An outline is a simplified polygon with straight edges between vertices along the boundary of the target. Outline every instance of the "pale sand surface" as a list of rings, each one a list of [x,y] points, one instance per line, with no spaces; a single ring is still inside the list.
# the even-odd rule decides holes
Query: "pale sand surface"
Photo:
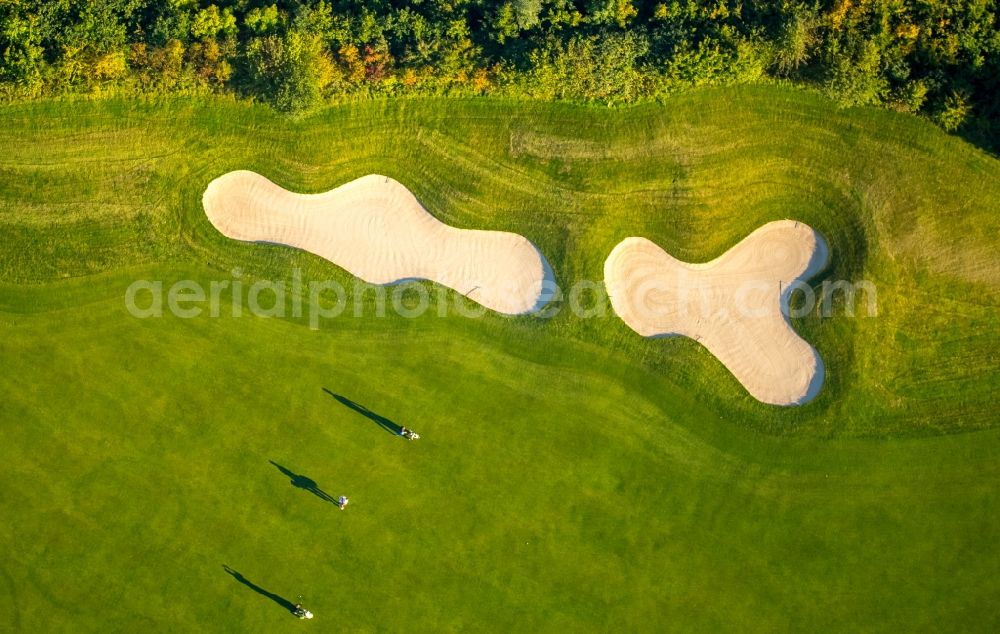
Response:
[[[523,236],[505,232],[460,229],[443,224],[428,213],[405,186],[382,175],[367,175],[322,194],[298,194],[286,190],[260,175],[249,171],[233,171],[210,182],[203,196],[203,205],[210,222],[225,236],[239,240],[278,243],[306,250],[328,260],[371,284],[389,284],[410,279],[427,279],[449,287],[488,308],[504,314],[521,314],[539,310],[545,303],[544,281],[553,277],[544,256]]]
[[[822,236],[803,223],[786,220],[765,224],[718,258],[706,263],[692,264],[679,261],[645,238],[629,237],[616,246],[605,262],[605,280],[614,310],[633,330],[646,337],[681,335],[696,339],[723,363],[753,397],[765,403],[780,405],[801,404],[816,396],[823,382],[823,362],[813,347],[795,333],[786,316],[791,283],[807,279],[825,267],[829,254]]]

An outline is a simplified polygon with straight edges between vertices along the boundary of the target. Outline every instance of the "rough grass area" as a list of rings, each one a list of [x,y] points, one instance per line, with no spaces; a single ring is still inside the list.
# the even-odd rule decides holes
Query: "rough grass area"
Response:
[[[698,91],[657,106],[620,110],[493,100],[404,100],[343,106],[302,121],[283,120],[263,108],[207,101],[43,103],[0,108],[0,495],[5,510],[0,532],[0,628],[16,631],[290,631],[301,626],[280,603],[302,595],[323,631],[442,631],[997,630],[1000,529],[1000,416],[996,413],[1000,306],[1000,162],[914,118],[873,110],[839,110],[815,95],[758,87]],[[565,307],[551,319],[437,317],[437,302],[456,299],[429,284],[432,310],[419,319],[338,317],[311,331],[304,318],[231,317],[228,291],[220,317],[136,319],[124,307],[125,288],[136,279],[212,281],[291,278],[353,280],[322,259],[282,247],[229,242],[210,227],[200,206],[201,191],[212,178],[232,169],[253,169],[291,190],[320,192],[372,171],[396,177],[445,223],[522,232],[542,249],[565,288],[581,278],[600,282],[605,255],[625,236],[647,236],[684,261],[710,260],[766,221],[794,217],[822,231],[834,253],[830,269],[816,280],[872,281],[879,313],[867,317],[863,293],[852,315],[839,297],[829,319],[814,311],[795,324],[826,360],[827,382],[818,399],[801,408],[759,405],[700,345],[683,339],[643,340],[613,316],[581,320]],[[353,502],[344,512],[289,480],[270,460]],[[407,443],[378,422],[414,427],[423,438]],[[368,417],[323,390],[371,410]],[[258,592],[222,567],[236,569]]]

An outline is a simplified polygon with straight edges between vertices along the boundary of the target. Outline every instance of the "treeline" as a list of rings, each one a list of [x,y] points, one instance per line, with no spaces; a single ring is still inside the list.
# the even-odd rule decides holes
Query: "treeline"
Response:
[[[619,103],[651,98],[688,86],[778,78],[816,86],[845,105],[874,104],[928,115],[946,129],[967,132],[995,148],[1000,118],[1000,25],[996,0],[821,0],[379,0],[357,1],[317,0],[0,0],[0,97],[15,99],[74,92],[230,92],[268,102],[284,112],[303,112],[333,97],[353,94],[480,93],[591,100]]]

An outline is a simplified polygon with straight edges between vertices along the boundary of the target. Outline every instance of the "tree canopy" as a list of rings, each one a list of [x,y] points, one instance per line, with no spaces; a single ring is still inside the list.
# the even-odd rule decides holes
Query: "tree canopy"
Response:
[[[488,93],[624,103],[656,97],[687,86],[778,79],[816,87],[845,105],[878,105],[926,115],[948,130],[960,130],[996,151],[1000,125],[1000,24],[995,0],[504,0],[280,0],[0,0],[0,97],[18,99],[73,92],[230,92],[266,102],[286,112],[304,112],[331,98],[352,94],[445,93]]]

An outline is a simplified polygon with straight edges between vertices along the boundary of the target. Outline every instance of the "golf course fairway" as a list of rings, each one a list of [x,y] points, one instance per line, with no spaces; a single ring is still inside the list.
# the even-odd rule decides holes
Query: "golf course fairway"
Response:
[[[333,107],[299,120],[223,99],[53,101],[0,106],[0,501],[0,631],[61,632],[509,631],[513,632],[652,631],[996,631],[1000,626],[1000,459],[1000,361],[1000,161],[913,116],[873,109],[839,109],[820,95],[770,86],[701,89],[655,104],[617,109],[482,98],[373,100]],[[388,288],[388,311],[348,272],[306,250],[226,239],[207,219],[201,198],[210,181],[235,170],[251,170],[293,193],[324,193],[370,173],[392,177],[446,226],[523,235],[545,256],[564,295],[536,314],[503,316],[430,281]],[[789,218],[822,234],[830,254],[828,266],[808,281],[817,301],[790,321],[796,333],[819,353],[826,371],[821,391],[803,406],[761,404],[702,344],[684,337],[644,338],[616,316],[603,290],[604,262],[618,243],[640,235],[682,262],[709,262],[767,223]],[[252,314],[247,298],[255,282],[294,283],[333,280],[348,290],[341,315],[312,321],[285,292],[283,317]],[[179,282],[207,289],[224,280],[219,309],[185,317],[167,309],[169,290]],[[163,314],[137,317],[125,297],[137,281],[149,282],[134,299],[145,310],[161,283]],[[839,282],[864,289],[850,302],[842,288],[823,311],[821,288]],[[300,623],[286,608],[301,598],[316,619]],[[395,425],[419,431],[417,442],[392,434]],[[319,493],[351,498],[343,512]],[[400,315],[425,300],[428,308],[417,316]],[[799,291],[792,308],[811,301]]]

